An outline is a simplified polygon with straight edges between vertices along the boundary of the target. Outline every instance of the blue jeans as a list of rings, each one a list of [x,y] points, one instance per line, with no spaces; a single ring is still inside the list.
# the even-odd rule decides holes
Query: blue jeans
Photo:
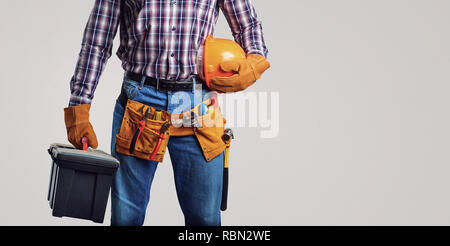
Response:
[[[207,163],[203,156],[201,148],[195,136],[174,137],[170,136],[168,148],[173,168],[177,195],[185,220],[185,226],[221,226],[220,210],[224,159],[223,153]],[[112,209],[111,226],[139,226],[143,224],[150,195],[151,186],[158,163],[154,161],[146,160],[118,153],[115,149],[115,139],[120,130],[125,108],[117,101],[114,109],[111,148],[111,154],[120,161],[120,166],[114,177],[111,192]],[[201,90],[185,92],[180,96],[177,92],[167,91],[159,91],[154,87],[145,85],[141,82],[133,81],[125,77],[123,84],[124,89],[129,99],[152,106],[159,110],[165,110],[171,113],[178,113],[188,111],[202,100],[203,95],[208,94],[209,90]]]

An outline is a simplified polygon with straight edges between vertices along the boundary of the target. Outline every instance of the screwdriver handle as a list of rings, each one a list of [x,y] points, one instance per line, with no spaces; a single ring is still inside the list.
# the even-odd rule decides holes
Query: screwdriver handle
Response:
[[[228,163],[229,161],[229,146],[227,146],[227,148],[225,150],[224,160],[223,177],[223,181],[221,207],[221,211],[226,211],[227,207],[228,197],[229,175]]]

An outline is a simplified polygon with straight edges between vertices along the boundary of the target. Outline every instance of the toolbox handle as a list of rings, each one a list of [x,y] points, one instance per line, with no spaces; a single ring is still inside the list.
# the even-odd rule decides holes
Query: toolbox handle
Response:
[[[50,155],[52,160],[56,162],[56,159],[53,153],[53,148],[50,148],[47,150]]]
[[[87,137],[83,137],[81,143],[82,141],[83,147],[83,151],[87,151],[88,147],[88,141]]]

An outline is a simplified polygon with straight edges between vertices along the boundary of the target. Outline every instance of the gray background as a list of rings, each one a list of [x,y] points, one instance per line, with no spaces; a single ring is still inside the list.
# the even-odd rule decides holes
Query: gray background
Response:
[[[450,0],[305,0],[263,1],[254,1],[263,24],[272,67],[250,91],[280,91],[280,133],[277,139],[259,139],[260,129],[236,128],[238,139],[232,145],[229,210],[223,214],[223,225],[450,225],[450,197],[448,193],[450,182],[450,113],[449,109],[450,69]],[[63,113],[69,97],[69,79],[73,73],[81,42],[81,36],[93,1],[22,0],[0,2],[0,111],[1,115],[0,168],[0,225],[96,225],[92,222],[66,218],[53,218],[46,200],[50,163],[46,149],[51,142],[66,142]],[[121,84],[122,72],[118,58],[114,55],[109,61],[97,89],[92,110],[92,121],[99,140],[99,148],[109,151],[113,105]],[[176,198],[171,165],[168,158],[157,170],[145,225],[183,225],[184,221]],[[228,27],[222,15],[217,27],[216,37],[231,37]],[[109,204],[104,225],[109,224]]]

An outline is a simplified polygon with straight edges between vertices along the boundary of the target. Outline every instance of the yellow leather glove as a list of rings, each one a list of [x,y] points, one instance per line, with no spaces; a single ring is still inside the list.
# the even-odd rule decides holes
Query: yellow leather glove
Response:
[[[262,73],[270,67],[270,63],[267,61],[265,57],[260,55],[254,54],[248,54],[246,60],[240,61],[239,62],[233,61],[228,61],[221,64],[220,65],[221,70],[225,72],[233,72],[237,73],[229,77],[217,77],[213,78],[210,85],[210,89],[218,91],[224,93],[241,91],[246,89],[253,84],[260,78]]]
[[[83,149],[82,138],[86,136],[88,140],[87,142],[90,147],[96,149],[98,146],[97,138],[92,126],[89,121],[89,116],[90,104],[84,104],[80,105],[64,108],[64,113],[67,135],[69,142],[74,145],[78,149]]]

